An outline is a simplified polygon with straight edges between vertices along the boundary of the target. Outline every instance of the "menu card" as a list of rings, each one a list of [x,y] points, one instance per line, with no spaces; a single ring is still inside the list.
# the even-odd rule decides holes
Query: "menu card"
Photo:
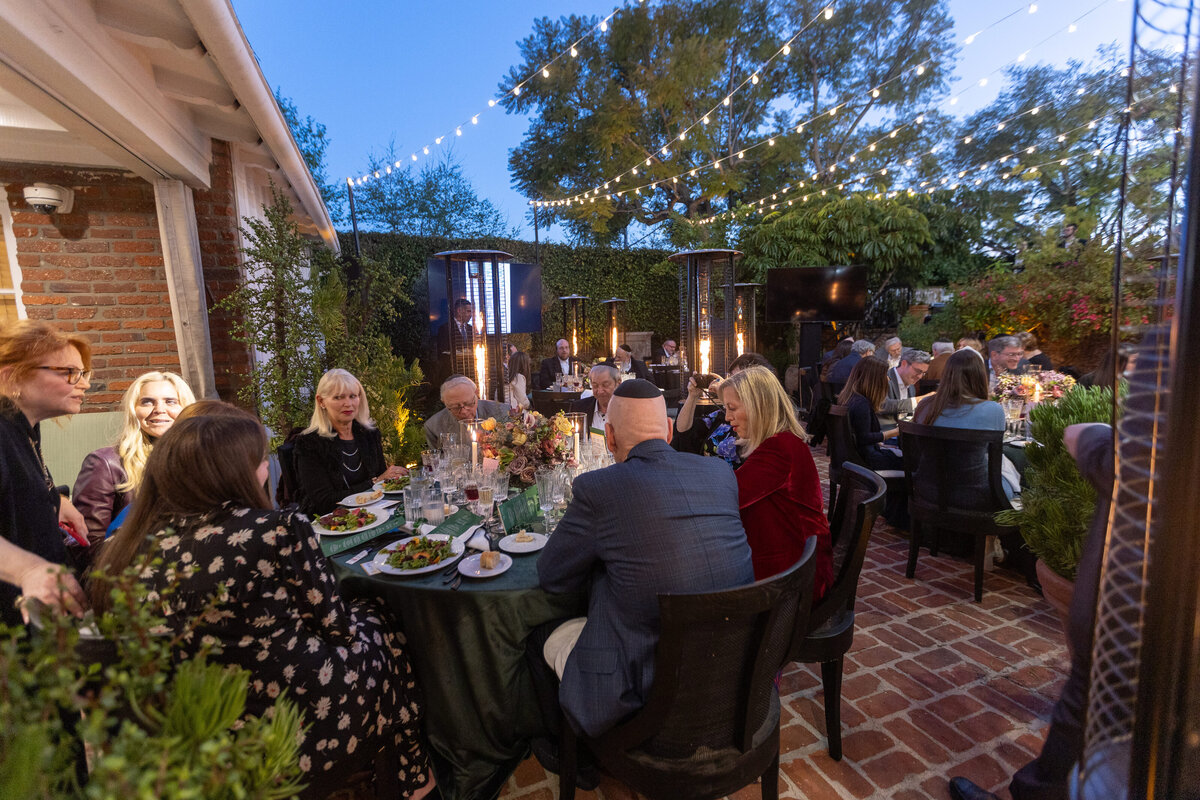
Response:
[[[446,535],[452,539],[456,538],[480,522],[481,518],[464,507],[460,509],[431,531],[429,535]]]
[[[388,533],[394,533],[403,523],[404,519],[402,512],[392,517],[384,525],[354,534],[338,537],[320,536],[320,546],[324,555],[329,556],[338,555]]]
[[[537,487],[533,486],[520,494],[500,503],[498,509],[499,515],[506,532],[512,532],[522,527],[529,527],[537,518],[539,510]]]

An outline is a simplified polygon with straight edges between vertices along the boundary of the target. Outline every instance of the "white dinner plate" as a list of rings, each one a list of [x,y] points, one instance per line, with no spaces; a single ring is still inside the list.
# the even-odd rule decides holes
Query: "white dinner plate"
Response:
[[[385,490],[383,487],[383,481],[374,483],[372,488],[377,491],[383,492],[384,496],[397,497],[402,495],[403,491],[402,489],[398,490]]]
[[[524,542],[515,541],[516,534],[506,536],[499,540],[499,547],[503,550],[510,553],[525,553],[534,552],[541,549],[546,545],[548,538],[543,534],[528,532],[534,541]]]
[[[373,489],[356,492],[341,499],[338,504],[344,507],[351,508],[368,506],[382,501],[385,497],[382,493],[374,497],[370,496],[378,489]],[[364,503],[359,501],[359,497],[368,498]]]
[[[500,552],[497,566],[492,569],[483,569],[480,565],[480,558],[482,554],[475,554],[463,559],[458,563],[458,570],[462,575],[472,578],[487,578],[494,577],[506,571],[511,567],[513,562],[512,557]]]
[[[352,530],[344,531],[331,531],[320,524],[318,517],[313,520],[312,525],[315,532],[322,536],[346,536],[375,528],[383,524],[387,521],[391,514],[389,509],[375,508],[369,512],[376,517],[375,521],[371,523]]]
[[[409,542],[418,537],[406,537],[390,544],[381,549],[372,560],[380,571],[392,575],[398,575],[402,576],[423,574],[447,567],[460,557],[464,551],[465,546],[462,542],[452,541],[452,556],[437,563],[422,568],[406,570],[393,567],[387,564],[387,559],[390,553],[405,546]],[[451,539],[445,534],[432,534],[425,537],[432,540],[445,541]]]

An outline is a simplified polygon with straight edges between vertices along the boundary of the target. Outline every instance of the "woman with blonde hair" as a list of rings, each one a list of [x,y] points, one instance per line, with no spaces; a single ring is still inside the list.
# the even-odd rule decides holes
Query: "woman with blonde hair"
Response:
[[[16,602],[22,597],[36,599],[53,608],[81,614],[86,601],[78,584],[72,575],[59,575],[67,557],[66,538],[84,538],[85,522],[70,500],[59,493],[42,456],[40,444],[40,422],[79,412],[90,378],[91,355],[89,343],[81,337],[65,333],[44,321],[18,320],[0,328],[0,623],[18,627],[23,621]]]
[[[149,372],[138,377],[126,390],[122,399],[123,427],[115,445],[94,451],[85,458],[73,490],[76,506],[84,516],[89,540],[94,543],[103,539],[109,525],[127,504],[140,483],[145,464],[151,450],[158,438],[170,428],[182,409],[195,402],[194,394],[186,382],[177,374],[170,372]]]
[[[128,521],[102,546],[87,589],[98,613],[111,606],[110,585],[100,575],[116,575],[136,564],[143,582],[162,599],[159,605],[168,628],[180,639],[178,659],[187,659],[207,649],[209,661],[238,666],[251,672],[246,697],[246,717],[263,715],[284,690],[304,713],[306,728],[300,744],[300,769],[311,783],[314,778],[350,773],[385,744],[396,746],[401,796],[420,797],[434,782],[420,735],[421,715],[413,673],[396,634],[371,602],[344,600],[309,522],[293,509],[273,510],[263,486],[267,471],[267,437],[261,424],[248,411],[206,403],[203,412],[180,419],[152,450]]]
[[[370,416],[368,402],[360,382],[345,369],[332,369],[322,376],[316,389],[314,409],[309,426],[293,441],[299,506],[309,515],[321,515],[331,512],[341,499],[351,494],[369,489],[378,481],[408,474],[402,467],[386,465],[381,436]]]
[[[756,581],[786,570],[800,558],[809,537],[816,536],[814,598],[822,597],[833,581],[830,533],[824,513],[821,482],[804,430],[787,395],[775,374],[765,367],[751,366],[732,375],[718,387],[725,406],[725,419],[734,431],[742,463],[735,471],[738,483],[740,513],[750,547]]]

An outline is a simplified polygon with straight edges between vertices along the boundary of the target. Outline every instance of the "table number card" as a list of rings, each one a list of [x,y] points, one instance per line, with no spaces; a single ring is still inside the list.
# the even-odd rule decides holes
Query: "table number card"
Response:
[[[523,527],[528,527],[535,521],[539,512],[537,487],[533,486],[522,493],[501,503],[498,508],[500,518],[506,532],[511,532]]]

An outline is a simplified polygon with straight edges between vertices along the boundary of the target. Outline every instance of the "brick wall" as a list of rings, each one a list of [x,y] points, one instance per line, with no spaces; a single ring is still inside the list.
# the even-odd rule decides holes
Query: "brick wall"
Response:
[[[214,305],[237,287],[241,279],[238,228],[239,221],[236,212],[230,145],[225,142],[213,139],[213,158],[210,170],[210,189],[193,191],[209,316],[210,334],[216,386],[222,399],[236,403],[236,392],[247,382],[251,369],[250,353],[245,346],[233,340],[231,336],[232,315],[225,311],[214,310]]]
[[[0,182],[7,185],[7,201],[11,210],[24,303],[28,318],[49,320],[85,336],[92,343],[94,376],[83,412],[116,410],[122,392],[138,374],[152,370],[180,370],[155,208],[153,185],[125,171],[63,168],[57,166],[0,163]],[[23,188],[36,180],[64,186],[76,192],[71,214],[42,215],[31,210],[23,199]]]

